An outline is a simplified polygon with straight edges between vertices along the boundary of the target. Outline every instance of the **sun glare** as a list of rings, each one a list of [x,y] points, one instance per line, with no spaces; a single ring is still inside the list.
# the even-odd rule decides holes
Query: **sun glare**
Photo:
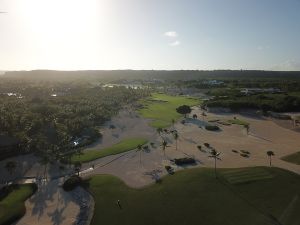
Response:
[[[29,37],[31,42],[41,51],[46,53],[50,61],[51,56],[62,57],[57,54],[57,52],[65,53],[67,52],[72,54],[80,52],[83,55],[92,55],[100,51],[100,45],[109,31],[112,20],[109,16],[109,1],[104,1],[90,0],[86,1],[80,0],[28,0],[26,1],[20,1],[16,6],[18,15],[23,25],[24,32]],[[74,58],[68,56],[67,58],[74,63]],[[80,61],[84,63],[84,59]]]

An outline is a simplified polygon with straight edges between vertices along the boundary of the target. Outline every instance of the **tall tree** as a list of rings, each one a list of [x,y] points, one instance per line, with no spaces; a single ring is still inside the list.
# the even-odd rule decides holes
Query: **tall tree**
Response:
[[[78,177],[80,174],[81,166],[82,168],[82,163],[80,161],[76,161],[74,164],[74,170],[77,174]]]
[[[175,119],[172,119],[171,122],[174,129]]]
[[[247,135],[249,134],[250,126],[249,124],[245,124],[244,127],[246,129]]]
[[[220,152],[218,152],[213,148],[212,150],[211,148],[210,154],[209,158],[210,157],[214,159],[214,166],[215,176],[217,179],[217,169],[216,171],[217,165],[217,160],[220,160],[219,156],[220,154]]]
[[[141,144],[140,143],[137,147],[137,151],[139,152],[139,159],[141,165],[141,154],[143,149]]]
[[[276,154],[272,151],[267,151],[267,155],[269,158],[269,162],[270,168],[272,165],[272,156],[273,156]]]
[[[166,156],[166,152],[165,151],[167,147],[169,147],[167,142],[164,140],[163,140],[161,144],[162,149],[164,153],[164,158]]]
[[[190,106],[186,105],[181,105],[183,106],[180,106],[177,108],[176,109],[177,112],[184,115],[184,116],[186,119],[186,115],[190,113],[192,112],[190,111],[192,111]]]
[[[15,161],[8,161],[5,165],[5,169],[9,172],[10,176],[12,176],[16,169],[17,165]]]
[[[175,140],[176,144],[176,149],[177,151],[178,143],[178,139],[179,137],[178,132],[173,132],[173,136]]]
[[[163,131],[164,130],[160,127],[156,129],[156,130],[160,137],[161,136],[162,138],[161,134]]]

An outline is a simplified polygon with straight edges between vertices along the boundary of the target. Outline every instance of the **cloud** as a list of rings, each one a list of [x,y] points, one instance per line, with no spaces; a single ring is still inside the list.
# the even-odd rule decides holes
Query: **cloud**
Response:
[[[177,40],[168,44],[171,46],[176,46],[180,45],[180,41]]]
[[[168,31],[164,33],[164,37],[165,36],[172,38],[178,37],[178,35],[176,31]]]

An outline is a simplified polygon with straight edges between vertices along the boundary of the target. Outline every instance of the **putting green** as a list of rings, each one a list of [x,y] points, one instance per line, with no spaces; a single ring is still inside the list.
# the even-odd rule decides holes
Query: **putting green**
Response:
[[[189,97],[181,96],[172,96],[164,94],[157,93],[153,93],[150,98],[148,98],[140,102],[143,104],[144,108],[140,109],[139,112],[143,117],[148,118],[154,120],[149,124],[156,128],[164,128],[170,126],[172,123],[172,119],[177,120],[183,116],[176,112],[176,108],[182,105],[187,105],[192,106],[200,104],[202,102],[198,99]]]
[[[101,175],[93,176],[87,183],[89,189],[93,195],[96,203],[93,219],[91,225],[105,224],[116,225],[114,224],[133,225],[180,225],[184,224],[219,225],[251,225],[256,224],[263,225],[282,224],[286,225],[293,224],[297,224],[300,220],[300,199],[297,197],[300,196],[300,177],[291,172],[276,168],[255,167],[253,168],[223,169],[218,169],[218,179],[215,178],[213,169],[205,168],[200,168],[182,171],[178,172],[174,175],[163,178],[161,183],[151,185],[141,189],[132,189],[125,185],[122,181],[115,177],[107,175]],[[235,177],[235,182],[229,182],[228,179]],[[120,200],[120,207],[119,207],[116,200]]]
[[[110,147],[105,148],[100,150],[91,150],[85,151],[81,154],[72,156],[71,161],[73,164],[77,161],[79,161],[83,163],[92,161],[96,159],[111,155],[113,155],[121,153],[135,149],[139,145],[143,145],[147,143],[148,142],[146,139],[142,138],[128,138],[130,139],[125,139],[118,143]]]

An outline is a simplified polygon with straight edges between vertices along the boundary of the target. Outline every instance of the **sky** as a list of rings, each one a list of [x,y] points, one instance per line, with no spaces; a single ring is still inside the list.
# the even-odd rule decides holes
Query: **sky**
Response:
[[[101,69],[105,70],[124,69],[160,69],[167,70],[196,69],[203,70],[226,69],[292,70],[300,70],[300,0],[0,0],[0,70],[25,70],[44,69],[67,70],[94,70]]]

